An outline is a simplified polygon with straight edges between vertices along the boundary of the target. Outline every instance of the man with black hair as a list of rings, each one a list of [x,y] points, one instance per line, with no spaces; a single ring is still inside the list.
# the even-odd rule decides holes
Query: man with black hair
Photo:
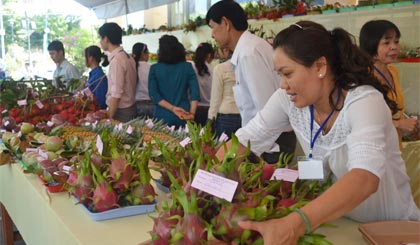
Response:
[[[274,69],[273,60],[273,49],[269,43],[263,39],[247,31],[248,27],[247,18],[245,12],[239,4],[231,0],[222,0],[211,6],[206,15],[206,21],[212,30],[212,37],[217,43],[220,48],[228,48],[234,52],[230,61],[234,69],[236,78],[236,84],[233,88],[235,100],[241,115],[242,121],[242,126],[245,126],[264,106],[273,93],[279,88],[280,80]],[[274,163],[278,161],[279,153],[279,143],[281,151],[293,153],[295,149],[296,142],[296,138],[293,132],[284,132],[274,144],[270,153],[265,153],[261,156],[269,163]]]
[[[58,87],[62,85],[66,87],[68,82],[73,79],[80,79],[81,75],[77,68],[70,63],[65,57],[65,52],[64,47],[62,42],[58,40],[54,40],[48,45],[48,49],[50,57],[54,62],[58,66],[54,72],[53,77],[53,84]]]
[[[122,29],[118,24],[111,22],[102,25],[98,31],[100,38],[100,45],[104,51],[108,52],[109,67],[108,76],[108,89],[106,103],[108,106],[108,115],[109,117],[122,122],[126,122],[134,119],[137,115],[136,102],[135,97],[137,81],[137,75],[136,64],[133,58],[121,47],[122,41]]]

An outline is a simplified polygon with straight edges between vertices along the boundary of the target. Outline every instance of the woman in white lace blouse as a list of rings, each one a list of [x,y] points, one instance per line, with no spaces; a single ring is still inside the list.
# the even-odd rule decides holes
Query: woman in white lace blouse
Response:
[[[373,68],[371,60],[359,50],[350,34],[340,28],[329,31],[319,24],[309,21],[301,21],[281,31],[274,40],[274,65],[282,80],[279,90],[275,92],[262,110],[244,127],[238,130],[236,134],[241,144],[240,151],[244,151],[248,141],[251,141],[251,150],[257,154],[261,154],[270,147],[280,133],[293,128],[306,156],[314,156],[309,161],[325,171],[332,171],[334,184],[323,194],[300,209],[281,219],[275,219],[264,222],[242,222],[238,224],[243,228],[255,230],[261,233],[265,244],[296,244],[299,237],[325,223],[344,216],[363,222],[382,220],[419,220],[419,212],[412,198],[404,163],[400,154],[396,131],[391,120],[391,109],[396,110],[396,105],[386,97],[387,90],[370,74]],[[224,148],[217,153],[220,160],[224,155]],[[299,165],[299,173],[304,168]]]

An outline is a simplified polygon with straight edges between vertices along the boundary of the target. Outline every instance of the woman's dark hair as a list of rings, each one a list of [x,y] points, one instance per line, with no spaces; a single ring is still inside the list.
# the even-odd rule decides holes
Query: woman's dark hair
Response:
[[[248,25],[246,13],[243,9],[239,4],[232,0],[222,0],[212,5],[208,11],[206,15],[206,22],[208,25],[211,20],[219,24],[221,23],[222,17],[225,17],[231,21],[236,30],[240,31],[244,31],[248,29]]]
[[[364,51],[373,57],[377,54],[377,50],[381,39],[391,33],[395,31],[398,38],[400,38],[401,34],[397,26],[393,23],[387,20],[373,20],[365,23],[362,27],[360,31],[359,39],[360,49]]]
[[[159,40],[158,61],[159,62],[171,64],[175,64],[186,61],[186,54],[184,46],[180,43],[176,37],[171,35],[163,35]]]
[[[136,63],[136,67],[138,70],[138,65],[142,54],[150,52],[148,50],[148,49],[147,45],[143,43],[139,42],[138,42],[134,44],[132,48],[132,54],[134,55],[134,59]]]
[[[117,24],[113,22],[103,24],[99,29],[98,32],[101,38],[108,37],[108,38],[111,44],[118,45],[122,44],[122,31],[121,27]]]
[[[280,48],[294,61],[306,67],[311,67],[315,61],[322,57],[325,57],[334,77],[335,87],[329,96],[330,105],[337,110],[342,110],[336,107],[332,94],[338,87],[347,90],[352,89],[364,85],[370,85],[374,87],[383,94],[384,99],[393,113],[397,110],[397,105],[387,97],[388,87],[382,85],[373,75],[373,63],[372,59],[358,48],[354,41],[354,37],[342,28],[336,28],[331,31],[326,30],[322,25],[311,21],[300,21],[279,32],[276,36],[273,43],[273,49]]]
[[[98,65],[101,61],[102,58],[103,60],[101,66],[105,67],[109,65],[108,57],[103,53],[102,53],[100,48],[97,46],[93,45],[88,47],[85,49],[85,58],[87,61],[88,57],[93,57],[98,63]]]
[[[213,60],[214,56],[214,50],[211,44],[207,43],[200,43],[197,48],[195,52],[194,61],[195,66],[200,76],[204,76],[206,74],[210,75],[209,69],[208,68],[206,64],[206,60],[209,53],[211,56]]]

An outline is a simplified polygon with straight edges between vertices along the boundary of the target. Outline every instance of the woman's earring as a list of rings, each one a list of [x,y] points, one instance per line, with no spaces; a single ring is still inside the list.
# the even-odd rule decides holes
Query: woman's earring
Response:
[[[323,74],[319,74],[319,78],[322,78],[323,76]]]

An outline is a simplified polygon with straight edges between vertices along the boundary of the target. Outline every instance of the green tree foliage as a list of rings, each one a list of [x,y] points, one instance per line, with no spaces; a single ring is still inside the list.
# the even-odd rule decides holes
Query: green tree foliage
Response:
[[[97,43],[98,40],[92,40],[92,34],[89,29],[83,29],[81,26],[81,18],[77,16],[66,16],[54,14],[50,11],[44,15],[28,15],[28,17],[17,14],[17,9],[19,6],[19,0],[3,0],[4,13],[3,18],[4,28],[6,33],[5,38],[5,43],[6,49],[13,43],[27,50],[28,42],[26,28],[26,21],[35,23],[35,26],[30,25],[31,29],[34,28],[30,33],[31,52],[39,52],[43,50],[45,26],[47,26],[49,30],[48,37],[48,43],[54,40],[59,40],[63,42],[65,50],[66,58],[76,66],[81,71],[85,70],[85,63],[83,54],[83,50],[92,44],[92,42]],[[22,64],[26,61],[25,60],[21,60]],[[96,39],[97,35],[93,35]]]

